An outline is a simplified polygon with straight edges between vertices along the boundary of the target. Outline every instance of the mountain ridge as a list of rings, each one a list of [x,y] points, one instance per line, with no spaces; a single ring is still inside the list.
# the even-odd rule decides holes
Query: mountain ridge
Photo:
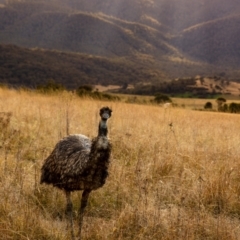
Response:
[[[230,66],[236,68],[240,63],[240,44],[238,40],[240,36],[240,28],[234,28],[234,32],[231,26],[236,25],[240,26],[240,14],[237,15],[233,15],[211,21],[193,26],[183,31],[181,36],[176,37],[174,45],[180,49],[187,54],[193,57],[202,61],[214,64],[218,64],[224,66]],[[207,36],[206,32],[211,33],[211,34]]]
[[[111,0],[94,0],[90,2],[85,0],[74,1],[70,0],[43,0],[35,1],[28,0],[24,1],[11,1],[0,8],[0,44],[10,44],[29,49],[35,48],[65,52],[70,54],[68,58],[77,59],[69,52],[84,54],[89,57],[108,59],[108,65],[115,61],[125,62],[130,66],[134,66],[131,71],[144,67],[144,74],[140,73],[145,79],[134,74],[129,79],[126,75],[123,80],[130,79],[129,84],[140,82],[146,82],[167,81],[173,78],[200,75],[207,76],[225,72],[227,77],[236,79],[239,74],[238,66],[240,62],[240,57],[237,51],[240,47],[237,40],[240,36],[239,23],[239,16],[236,15],[237,9],[240,9],[240,5],[237,1],[231,0],[227,4],[222,0],[214,0],[210,3],[206,0],[193,2],[186,0],[157,0]],[[86,77],[87,72],[82,73],[84,78],[91,82],[96,82],[91,74],[91,80]],[[39,54],[38,65],[43,53],[40,51],[34,54]],[[23,50],[17,47],[12,54],[16,51],[20,54]],[[54,56],[51,60],[57,62],[62,66],[58,60]],[[97,64],[91,66],[97,69]],[[44,56],[44,63],[48,57]],[[32,55],[31,60],[35,61]],[[114,72],[122,76],[119,72]]]

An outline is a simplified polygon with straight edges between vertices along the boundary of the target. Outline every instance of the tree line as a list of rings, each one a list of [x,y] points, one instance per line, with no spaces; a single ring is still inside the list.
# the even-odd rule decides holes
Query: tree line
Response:
[[[221,97],[220,97],[216,99],[217,106],[217,110],[220,112],[238,113],[240,113],[240,103],[232,102],[228,104],[226,103],[227,101],[225,98]],[[213,108],[213,106],[211,102],[206,102],[204,106],[204,109],[207,110],[212,110]]]

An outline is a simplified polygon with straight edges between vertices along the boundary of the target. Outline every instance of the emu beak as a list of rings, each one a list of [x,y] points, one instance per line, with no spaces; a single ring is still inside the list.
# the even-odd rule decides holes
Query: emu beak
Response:
[[[107,113],[103,113],[101,117],[103,121],[104,119],[105,121],[110,118],[110,115]]]

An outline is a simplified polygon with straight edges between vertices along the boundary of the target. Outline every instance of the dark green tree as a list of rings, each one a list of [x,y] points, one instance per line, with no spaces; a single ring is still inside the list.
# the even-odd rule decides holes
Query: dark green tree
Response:
[[[210,102],[206,102],[204,106],[204,109],[212,109],[212,103]]]
[[[240,104],[233,102],[231,104],[230,102],[229,108],[229,112],[234,113],[240,113]]]
[[[224,112],[228,112],[229,107],[228,106],[226,103],[224,105],[223,103],[222,110]]]
[[[159,103],[161,103],[172,102],[171,98],[167,95],[165,94],[159,93],[155,95],[154,102]]]
[[[216,100],[218,107],[218,111],[222,111],[223,109],[223,104],[226,103],[226,99],[222,97],[217,98]]]

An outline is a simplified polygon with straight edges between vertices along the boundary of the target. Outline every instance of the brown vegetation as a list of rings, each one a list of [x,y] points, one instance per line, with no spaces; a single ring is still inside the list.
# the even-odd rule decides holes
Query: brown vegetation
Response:
[[[71,94],[64,93],[57,95],[42,95],[29,92],[0,89],[0,112],[11,112],[10,120],[7,124],[4,140],[1,131],[0,166],[0,213],[1,239],[15,239],[62,240],[70,239],[70,233],[66,232],[66,220],[64,212],[65,197],[59,190],[39,185],[40,169],[43,161],[57,141],[66,134],[66,113],[68,113],[70,133],[82,133],[89,136],[96,136],[96,129],[91,127],[97,123],[99,107],[107,104],[111,106],[114,112],[109,128],[109,133],[113,146],[112,160],[109,178],[104,188],[93,193],[86,211],[86,216],[83,233],[83,239],[165,239],[227,239],[232,240],[239,239],[240,198],[239,183],[240,179],[239,148],[239,134],[240,128],[238,115],[206,112],[199,112],[186,109],[174,108],[167,109],[158,106],[129,104],[117,102],[109,103],[77,98]],[[80,194],[75,193],[73,197],[74,211],[77,211]],[[95,109],[96,115],[89,115],[89,109]]]

